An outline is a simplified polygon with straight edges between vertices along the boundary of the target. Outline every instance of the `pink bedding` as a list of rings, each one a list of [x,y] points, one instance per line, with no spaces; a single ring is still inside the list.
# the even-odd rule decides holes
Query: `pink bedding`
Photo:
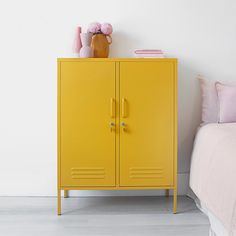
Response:
[[[236,123],[229,123],[227,124],[209,124],[200,128],[196,138],[192,158],[190,176],[190,186],[201,202],[203,202],[208,209],[217,217],[227,230],[230,236],[236,236]]]

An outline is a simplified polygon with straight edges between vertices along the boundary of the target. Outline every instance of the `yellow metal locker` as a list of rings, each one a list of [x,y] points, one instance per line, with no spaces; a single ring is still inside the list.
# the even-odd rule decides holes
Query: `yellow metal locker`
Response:
[[[66,197],[69,190],[95,189],[99,190],[144,189],[164,189],[168,192],[171,188],[174,192],[174,203],[173,212],[176,213],[177,201],[177,59],[118,59],[71,59],[58,59],[58,214],[61,215],[61,190],[65,191]]]

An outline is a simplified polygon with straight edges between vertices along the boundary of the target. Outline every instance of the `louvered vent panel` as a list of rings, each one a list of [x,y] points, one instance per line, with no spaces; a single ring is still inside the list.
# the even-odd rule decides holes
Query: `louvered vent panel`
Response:
[[[158,179],[163,178],[164,169],[162,168],[155,168],[147,167],[143,168],[133,167],[129,169],[129,174],[130,178],[141,179]]]
[[[72,168],[71,171],[71,178],[74,179],[104,179],[105,177],[105,169],[103,168]]]

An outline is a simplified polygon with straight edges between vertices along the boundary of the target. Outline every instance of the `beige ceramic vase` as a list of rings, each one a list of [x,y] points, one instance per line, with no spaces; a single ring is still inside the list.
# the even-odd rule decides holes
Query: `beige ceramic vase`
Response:
[[[109,46],[112,42],[112,40],[111,36],[102,34],[96,34],[92,36],[92,41],[91,45],[93,52],[95,58],[108,58],[109,54]]]

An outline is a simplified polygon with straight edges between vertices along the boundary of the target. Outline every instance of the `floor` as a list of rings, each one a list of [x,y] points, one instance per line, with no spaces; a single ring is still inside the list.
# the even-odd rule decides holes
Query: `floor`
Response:
[[[172,214],[172,198],[158,197],[94,197],[72,198],[62,199],[62,216],[56,216],[56,198],[24,197],[0,197],[0,236],[76,236],[105,236],[109,235],[136,236],[142,235],[143,236],[207,236],[209,229],[209,223],[207,217],[202,214],[196,207],[193,201],[186,197],[179,197],[178,202],[178,214]]]

